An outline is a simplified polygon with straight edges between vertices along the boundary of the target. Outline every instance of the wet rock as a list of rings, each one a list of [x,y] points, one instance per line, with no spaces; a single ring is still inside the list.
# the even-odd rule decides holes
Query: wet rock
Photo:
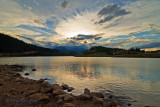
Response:
[[[65,102],[64,107],[75,107],[75,105],[71,103],[66,103]]]
[[[53,90],[53,95],[57,96],[55,95],[62,95],[67,93],[65,92],[61,89],[55,89],[57,90]]]
[[[33,94],[29,96],[31,100],[32,99],[40,101],[49,101],[49,97],[47,95],[40,93],[35,93],[37,94]]]
[[[104,99],[103,98],[93,97],[92,100],[95,104],[103,104],[104,103]]]
[[[84,90],[84,94],[88,94],[89,95],[90,94],[90,90],[86,88]]]
[[[105,107],[121,107],[118,102],[118,101],[115,100],[111,102],[107,102],[105,105]]]
[[[32,69],[32,71],[36,71],[36,69]]]
[[[131,106],[131,104],[129,103],[126,105]]]
[[[70,87],[66,84],[62,84],[61,87],[62,85],[63,90],[65,90],[69,88]]]
[[[51,85],[46,81],[45,81],[40,84],[44,87],[49,87]]]
[[[53,89],[49,87],[45,88],[42,87],[41,92],[43,93],[47,93],[45,94],[49,93],[52,93],[53,91]]]
[[[51,87],[53,90],[60,89],[64,89],[58,84],[52,84]]]
[[[111,95],[108,96],[111,100],[113,96]]]
[[[104,95],[102,93],[98,92],[91,92],[90,95],[92,97],[104,98]]]
[[[89,95],[87,94],[82,94],[79,96],[77,96],[78,99],[83,100],[90,100],[91,99]]]
[[[74,97],[70,95],[66,95],[65,97],[64,95],[64,101],[73,101],[74,99]]]
[[[21,75],[19,73],[15,73],[11,76],[16,77]]]
[[[28,73],[23,74],[27,76],[30,74]]]
[[[44,79],[41,79],[36,82],[40,83],[44,82]]]
[[[67,91],[70,92],[75,89],[72,87],[68,87]]]

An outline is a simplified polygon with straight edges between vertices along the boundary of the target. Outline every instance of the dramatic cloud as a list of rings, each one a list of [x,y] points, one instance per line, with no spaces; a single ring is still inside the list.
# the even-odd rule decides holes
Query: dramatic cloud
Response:
[[[69,2],[65,0],[66,1],[62,2],[61,7],[63,8],[61,9],[65,9],[69,6]]]
[[[0,32],[1,32],[13,35],[21,35],[25,37],[24,41],[36,44],[40,44],[42,46],[54,47],[57,46],[79,46],[88,47],[98,45],[111,47],[115,47],[128,48],[136,46],[141,46],[141,48],[145,48],[142,46],[148,44],[157,43],[160,39],[160,16],[159,12],[160,8],[160,0],[62,0],[64,1],[58,0],[0,0],[0,15],[1,13],[0,22]],[[26,39],[30,37],[32,39]],[[150,49],[150,47],[147,48]]]
[[[129,14],[131,12],[128,12],[124,9],[123,9],[119,6],[116,4],[110,4],[112,5],[108,5],[103,8],[98,14],[101,18],[103,15],[104,19],[102,19],[96,23],[102,24],[100,23],[104,23],[113,19],[113,18],[125,15]]]

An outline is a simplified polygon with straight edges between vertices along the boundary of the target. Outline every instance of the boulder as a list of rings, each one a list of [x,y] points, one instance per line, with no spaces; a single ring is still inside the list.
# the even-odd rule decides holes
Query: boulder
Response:
[[[84,90],[84,94],[88,94],[89,95],[90,94],[90,90],[86,88]]]
[[[37,94],[33,94],[28,97],[31,99],[32,99],[40,101],[49,101],[49,97],[47,95],[40,93],[35,93]]]
[[[33,70],[32,68],[32,71],[36,71],[35,67]]]
[[[36,82],[40,83],[44,82],[44,79],[41,79]]]
[[[92,100],[95,104],[103,104],[104,103],[104,99],[103,98],[93,97]]]
[[[51,85],[46,81],[45,81],[40,84],[44,87],[49,87]]]
[[[60,89],[64,89],[58,84],[52,84],[51,87],[53,90]]]
[[[66,95],[65,97],[64,95],[64,101],[73,101],[74,99],[74,97],[70,95]]]
[[[78,99],[83,100],[90,100],[91,99],[89,95],[87,94],[82,94],[79,96],[77,96]]]
[[[65,96],[69,94],[63,94],[61,95],[57,95],[56,98],[57,100],[62,99],[64,99]]]
[[[62,85],[63,90],[65,90],[69,88],[70,87],[66,84],[62,84],[61,87]]]
[[[55,89],[57,90],[53,90],[53,95],[57,96],[55,95],[62,95],[67,93],[63,91],[65,90],[59,89]]]
[[[56,102],[59,104],[63,104],[63,100],[61,99],[60,99]]]
[[[15,73],[11,76],[16,77],[21,75],[19,73]]]
[[[44,88],[43,86],[41,90],[42,93],[47,93],[45,94],[50,93],[54,92],[53,91],[52,88],[48,87]]]
[[[75,105],[71,103],[66,103],[65,102],[64,107],[75,107]]]
[[[27,76],[30,74],[28,73],[23,74]]]
[[[104,95],[102,93],[98,92],[91,92],[90,95],[92,97],[104,98]]]
[[[105,105],[105,107],[121,107],[118,102],[119,101],[114,100],[110,102],[107,102]]]
[[[70,92],[75,89],[72,87],[68,87],[67,91]]]

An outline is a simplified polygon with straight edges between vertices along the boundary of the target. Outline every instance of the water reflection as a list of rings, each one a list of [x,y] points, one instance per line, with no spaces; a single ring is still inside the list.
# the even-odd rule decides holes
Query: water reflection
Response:
[[[46,78],[50,78],[49,82],[52,83],[58,83],[60,84],[65,83],[69,85],[74,87],[76,90],[73,91],[74,94],[78,94],[82,93],[84,88],[88,88],[92,91],[103,91],[110,90],[114,92],[116,94],[121,94],[119,95],[125,94],[138,101],[138,103],[136,104],[142,105],[148,103],[148,105],[160,106],[159,102],[160,100],[160,89],[159,91],[160,83],[160,69],[159,62],[160,64],[160,59],[156,59],[148,58],[149,59],[141,58],[143,59],[134,58],[91,58],[63,57],[20,57],[14,58],[0,58],[0,64],[17,64],[24,65],[28,66],[24,71],[22,74],[29,72],[30,74],[29,78],[35,79]],[[31,68],[35,68],[38,70],[34,72],[33,72]]]

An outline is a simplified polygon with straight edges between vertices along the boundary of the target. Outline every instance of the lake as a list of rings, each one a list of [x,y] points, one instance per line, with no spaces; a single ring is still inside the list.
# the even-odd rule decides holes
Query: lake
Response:
[[[16,64],[23,65],[27,66],[21,74],[24,76],[24,73],[30,73],[29,78],[37,80],[41,78],[49,78],[48,82],[52,84],[53,83],[57,83],[61,84],[64,83],[75,88],[72,94],[79,94],[83,93],[84,88],[88,88],[92,91],[99,91],[105,93],[112,91],[112,94],[122,96],[127,96],[131,98],[130,101],[139,101],[133,103],[132,107],[142,107],[147,105],[156,106],[156,107],[160,106],[160,58],[120,58],[100,57],[0,57],[0,64],[10,64],[8,65]],[[33,73],[32,68],[38,69]]]

